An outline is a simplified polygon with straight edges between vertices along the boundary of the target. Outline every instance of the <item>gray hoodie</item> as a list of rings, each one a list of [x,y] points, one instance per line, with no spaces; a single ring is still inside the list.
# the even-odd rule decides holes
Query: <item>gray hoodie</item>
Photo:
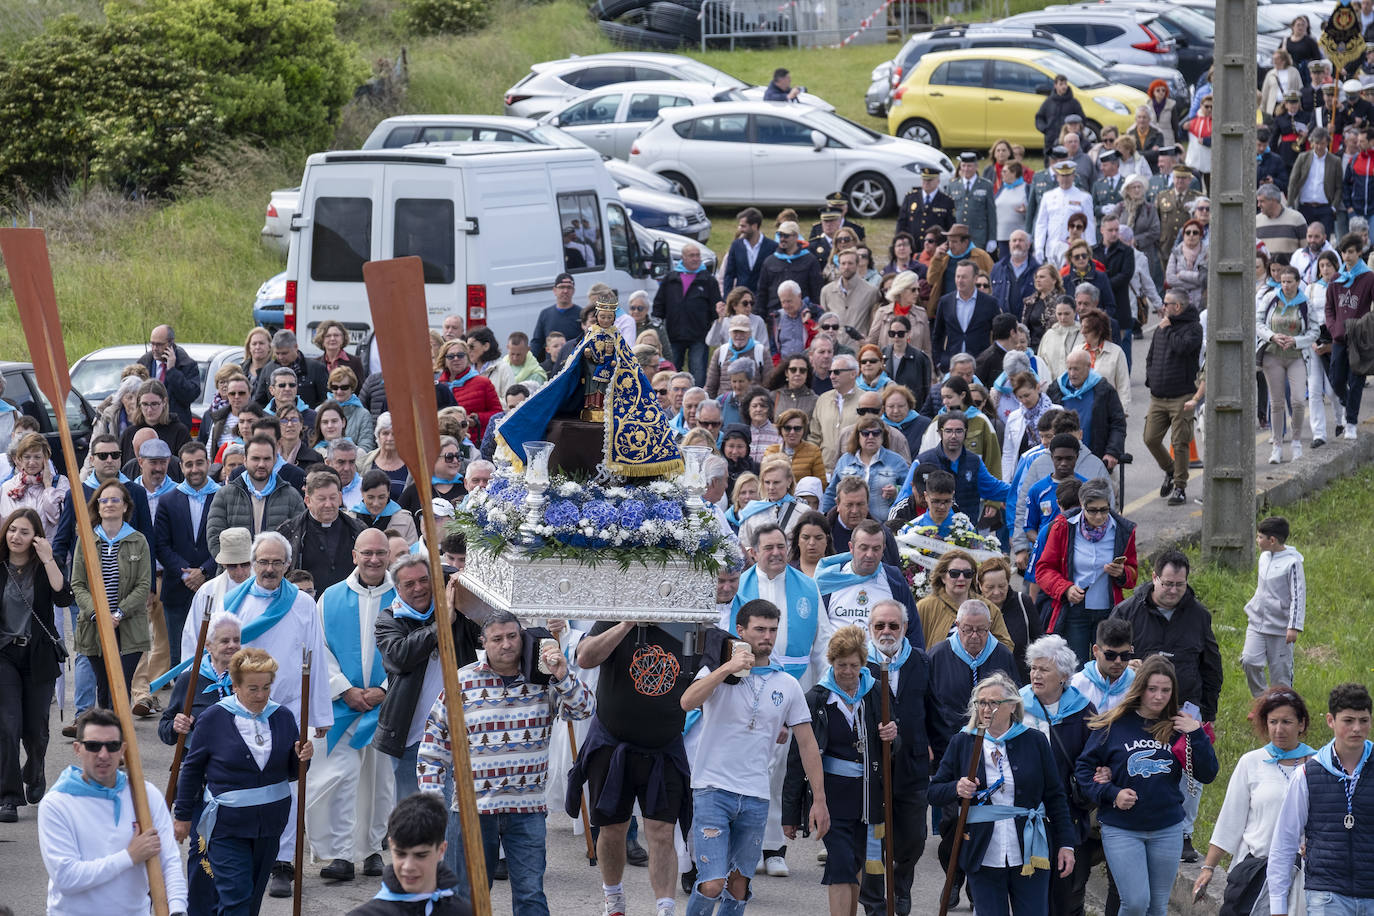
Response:
[[[1258,565],[1258,579],[1256,591],[1245,607],[1250,628],[1263,635],[1280,636],[1286,634],[1287,629],[1303,630],[1305,616],[1306,592],[1302,555],[1294,548],[1285,546],[1281,551],[1261,553]]]

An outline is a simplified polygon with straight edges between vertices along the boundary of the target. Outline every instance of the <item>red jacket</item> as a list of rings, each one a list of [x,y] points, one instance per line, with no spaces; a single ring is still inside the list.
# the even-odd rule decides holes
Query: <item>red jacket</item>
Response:
[[[500,400],[492,382],[484,376],[478,374],[460,387],[454,388],[450,387],[456,404],[466,410],[470,419],[468,435],[474,442],[480,443],[487,423],[491,417],[502,410]],[[452,381],[445,369],[435,381],[448,385]]]
[[[1052,523],[1046,537],[1046,544],[1035,566],[1035,583],[1052,598],[1052,612],[1045,629],[1048,634],[1058,632],[1058,624],[1063,621],[1063,595],[1074,584],[1072,576],[1073,539],[1077,530],[1077,524],[1070,524],[1067,517],[1061,514]],[[1135,524],[1113,511],[1112,517],[1115,524],[1113,557],[1125,556],[1123,577],[1110,580],[1113,607],[1123,599],[1125,590],[1134,588],[1137,582],[1138,568],[1135,535]]]

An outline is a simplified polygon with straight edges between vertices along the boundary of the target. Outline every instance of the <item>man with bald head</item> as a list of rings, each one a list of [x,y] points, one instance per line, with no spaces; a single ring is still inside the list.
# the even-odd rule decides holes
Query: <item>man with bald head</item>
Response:
[[[174,330],[170,325],[159,325],[149,333],[149,350],[136,361],[148,370],[150,378],[160,381],[167,390],[172,414],[189,430],[192,425],[191,405],[199,398],[202,386],[199,365],[184,349],[176,345]]]
[[[353,880],[356,860],[362,859],[364,876],[381,876],[386,821],[395,801],[395,781],[389,760],[381,760],[372,742],[388,677],[375,638],[375,623],[381,608],[392,604],[397,594],[387,569],[390,556],[386,534],[370,527],[357,535],[352,549],[353,571],[343,580],[324,590],[318,603],[327,654],[327,676],[335,721],[326,738],[326,755],[315,761],[306,790],[306,829],[315,858],[328,863],[320,871],[324,879]]]

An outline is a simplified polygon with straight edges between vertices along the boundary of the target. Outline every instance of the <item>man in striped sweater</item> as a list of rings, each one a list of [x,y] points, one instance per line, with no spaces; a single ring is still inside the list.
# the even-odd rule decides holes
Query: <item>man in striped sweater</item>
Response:
[[[586,719],[594,712],[594,694],[570,671],[554,640],[540,647],[537,671],[522,671],[524,633],[517,618],[505,611],[493,611],[482,626],[486,658],[459,670],[470,755],[489,884],[501,846],[507,851],[514,916],[548,916],[549,910],[543,887],[545,867],[545,786],[548,764],[549,739],[555,718]],[[452,770],[452,755],[445,697],[442,691],[430,712],[418,754],[417,773],[421,792],[443,793],[446,775]],[[452,820],[458,818],[456,792]],[[461,849],[449,851],[461,861]]]

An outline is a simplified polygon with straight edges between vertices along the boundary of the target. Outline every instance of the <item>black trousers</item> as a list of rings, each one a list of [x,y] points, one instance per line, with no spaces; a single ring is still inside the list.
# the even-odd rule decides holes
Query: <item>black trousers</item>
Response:
[[[907,916],[911,911],[911,892],[916,865],[924,851],[927,835],[928,804],[926,790],[893,791],[893,835],[895,910],[899,916]],[[864,874],[861,881],[860,903],[869,914],[882,914],[886,912],[885,876]],[[884,847],[886,851],[888,841],[884,839]]]
[[[0,805],[26,805],[24,786],[45,786],[44,764],[49,735],[48,722],[55,681],[34,682],[30,675],[32,652],[52,652],[45,640],[21,647],[10,644],[0,650]],[[20,765],[20,745],[25,753],[25,764]]]
[[[90,661],[96,681],[97,689],[96,706],[105,709],[113,709],[109,678],[105,666],[103,658],[99,656],[91,656]],[[130,689],[132,679],[142,656],[142,652],[124,653],[119,657],[125,683],[126,700],[131,697]]]

